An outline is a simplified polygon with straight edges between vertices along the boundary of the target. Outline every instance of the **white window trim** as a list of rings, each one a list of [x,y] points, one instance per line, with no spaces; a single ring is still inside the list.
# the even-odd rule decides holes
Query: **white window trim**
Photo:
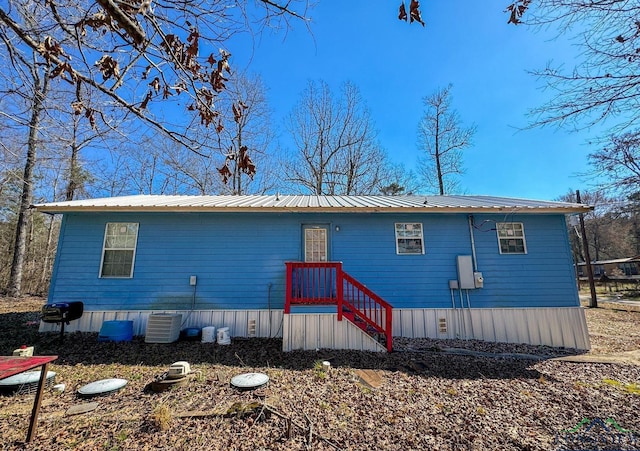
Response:
[[[496,224],[496,232],[498,248],[500,255],[527,255],[528,251],[526,240],[526,234],[523,222],[500,222]],[[500,236],[499,229],[501,224],[520,224],[522,231],[522,237],[515,237],[515,239],[522,239],[524,251],[522,252],[503,252],[500,243],[500,239],[508,239]]]
[[[419,255],[425,255],[424,230],[423,223],[411,222],[399,222],[394,224],[394,230],[396,250],[396,255],[406,256]],[[421,243],[421,253],[401,253],[398,243],[400,239],[420,239]],[[406,224],[419,225],[420,227],[420,236],[412,237],[398,236],[398,225],[408,225]]]
[[[133,278],[133,275],[137,250],[137,242],[139,230],[139,223],[131,222],[109,222],[105,224],[102,252],[101,258],[98,277],[108,279],[126,279]],[[133,253],[131,263],[131,270],[128,276],[102,276],[105,253],[106,250],[133,250]],[[125,248],[106,248],[107,235],[108,227],[112,224],[123,225],[136,224],[136,229],[135,240],[133,249]]]

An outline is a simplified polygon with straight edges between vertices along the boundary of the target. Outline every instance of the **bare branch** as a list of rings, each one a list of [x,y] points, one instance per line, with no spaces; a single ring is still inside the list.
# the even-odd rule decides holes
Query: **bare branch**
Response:
[[[601,0],[585,2],[580,0],[538,0],[535,7],[527,11],[527,24],[536,27],[553,25],[558,32],[558,36],[566,36],[576,41],[580,60],[570,72],[550,66],[532,73],[545,82],[546,88],[551,94],[551,100],[533,109],[531,113],[533,120],[531,127],[550,125],[568,126],[578,130],[605,123],[614,131],[623,131],[638,125],[640,100],[640,3],[623,0]]]
[[[38,23],[32,26],[14,18],[14,8],[0,8],[0,22],[12,33],[11,42],[17,48],[26,45],[35,50],[52,68],[52,76],[74,83],[78,80],[154,128],[202,155],[201,149],[208,143],[197,141],[197,134],[186,117],[177,117],[172,125],[157,117],[155,104],[169,101],[184,92],[193,100],[186,106],[199,120],[203,128],[221,125],[215,103],[218,96],[225,88],[230,71],[230,52],[223,50],[216,54],[206,52],[224,47],[224,42],[235,33],[247,31],[257,25],[292,19],[308,23],[305,15],[309,0],[290,0],[283,2],[272,0],[258,0],[259,9],[242,1],[222,0],[213,4],[204,0],[184,3],[105,0],[72,2],[64,0],[48,0],[39,10],[42,16]],[[145,92],[139,92],[140,81],[149,79]],[[9,7],[20,4],[21,0],[10,0]]]

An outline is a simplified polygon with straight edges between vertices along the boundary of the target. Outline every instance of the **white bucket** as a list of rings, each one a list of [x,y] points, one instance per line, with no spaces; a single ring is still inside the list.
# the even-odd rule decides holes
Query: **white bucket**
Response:
[[[229,327],[223,327],[218,329],[217,336],[217,340],[218,344],[223,345],[227,345],[231,343],[231,341],[229,333]]]
[[[216,332],[216,327],[212,326],[202,327],[202,331],[201,342],[204,343],[211,343],[215,342]]]

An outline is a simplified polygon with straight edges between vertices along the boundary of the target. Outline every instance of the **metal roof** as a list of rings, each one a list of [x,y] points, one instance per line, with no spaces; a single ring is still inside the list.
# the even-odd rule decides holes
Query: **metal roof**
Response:
[[[366,213],[377,212],[434,213],[464,212],[469,213],[479,212],[562,213],[585,213],[593,208],[582,204],[486,196],[340,196],[296,195],[246,195],[198,196],[176,195],[135,195],[133,196],[115,197],[36,204],[32,206],[41,212],[52,213],[79,212],[141,212],[145,211],[168,212],[356,212]]]
[[[605,260],[592,261],[591,263],[592,265],[599,264],[611,264],[620,263],[635,262],[639,262],[640,260],[640,256],[636,256],[632,257],[622,258],[617,259]],[[578,266],[584,266],[587,264],[584,262],[580,262],[579,261]]]

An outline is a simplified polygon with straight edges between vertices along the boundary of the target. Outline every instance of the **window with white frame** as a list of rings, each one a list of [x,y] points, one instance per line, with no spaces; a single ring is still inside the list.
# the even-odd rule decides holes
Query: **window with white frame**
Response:
[[[398,255],[411,255],[424,254],[424,248],[423,229],[421,223],[395,223],[396,250]]]
[[[133,271],[138,231],[138,223],[107,223],[106,225],[101,266],[100,277],[109,278],[131,278],[133,275]]]
[[[497,223],[496,226],[500,252],[502,254],[527,254],[525,237],[523,224],[514,222],[506,222],[504,223]]]
[[[328,250],[327,241],[327,228],[307,228],[304,233],[305,247],[305,262],[323,262],[327,261]]]

